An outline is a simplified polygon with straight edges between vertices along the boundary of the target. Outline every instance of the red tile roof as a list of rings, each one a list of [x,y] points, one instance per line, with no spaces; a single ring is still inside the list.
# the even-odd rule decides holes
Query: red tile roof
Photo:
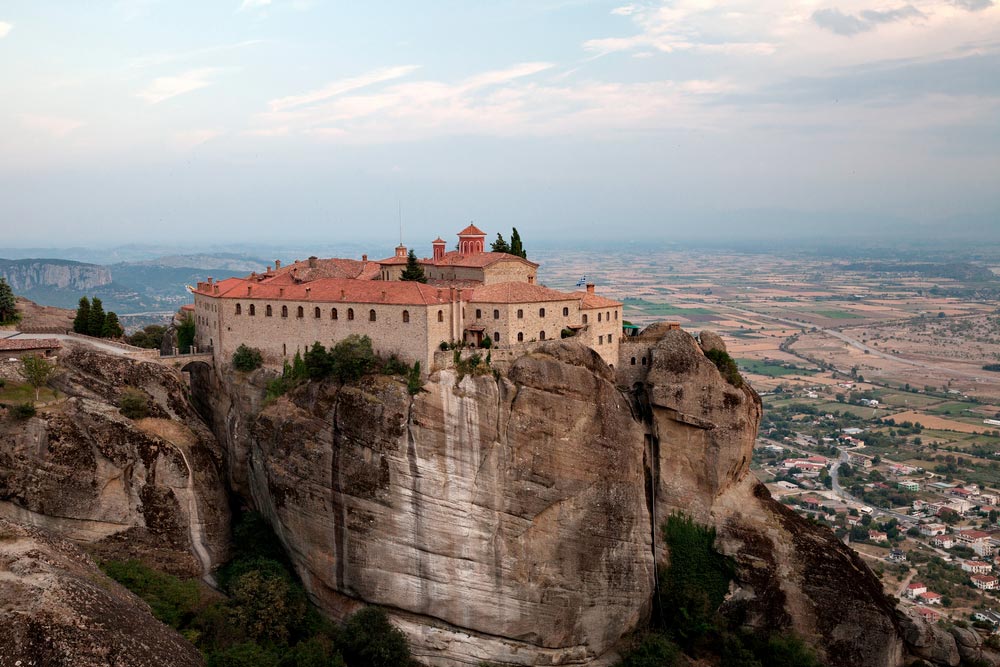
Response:
[[[581,308],[587,309],[612,308],[622,306],[622,303],[602,296],[584,291],[580,291],[571,293],[576,297],[581,299]]]
[[[439,237],[437,237],[433,242],[432,240],[432,245],[437,244],[443,244],[448,243]]]
[[[336,278],[322,278],[306,283],[285,285],[273,284],[267,281],[256,283],[251,280],[229,279],[218,284],[220,288],[218,295],[205,289],[199,293],[227,299],[265,299],[295,301],[340,302],[404,305],[408,304],[421,305],[444,303],[449,302],[449,291],[410,281],[379,281]],[[251,290],[248,296],[247,287]]]
[[[486,236],[486,233],[479,229],[473,224],[471,224],[458,233],[458,236]]]
[[[570,301],[578,299],[576,295],[525,282],[503,282],[475,287],[472,294],[468,296],[462,295],[471,303],[522,303],[560,301]]]
[[[970,579],[976,581],[984,582],[999,581],[995,576],[983,574],[974,574],[970,576]]]
[[[57,349],[61,347],[60,342],[56,339],[22,339],[4,338],[0,340],[0,351],[23,351],[34,350]]]
[[[272,280],[278,276],[289,276],[294,274],[295,279],[302,281],[309,281],[324,278],[353,278],[363,280],[370,280],[378,277],[380,270],[378,262],[365,261],[343,258],[328,258],[326,259],[315,259],[315,267],[310,267],[308,260],[294,262],[272,272],[269,279],[268,274],[258,274],[258,280]]]
[[[464,254],[457,251],[446,252],[439,260],[429,259],[422,259],[420,263],[436,266],[486,267],[500,261],[515,261],[528,264],[536,269],[539,265],[518,256],[506,253],[490,252],[485,252],[470,254]]]

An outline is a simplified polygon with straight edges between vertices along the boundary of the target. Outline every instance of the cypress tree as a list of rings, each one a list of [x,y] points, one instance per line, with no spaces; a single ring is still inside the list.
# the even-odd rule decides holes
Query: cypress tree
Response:
[[[524,258],[527,258],[526,252],[523,248],[520,236],[515,227],[512,230],[510,246],[510,254]]]
[[[102,337],[107,338],[119,338],[124,335],[124,331],[115,312],[109,311],[105,319],[105,323],[102,332]]]
[[[424,273],[423,268],[419,265],[414,251],[410,250],[407,257],[407,265],[401,275],[400,280],[405,281],[414,281],[422,283],[426,283],[427,279]]]
[[[86,334],[89,329],[90,303],[89,299],[84,295],[80,300],[73,323],[73,330],[75,333]]]
[[[0,324],[4,324],[12,322],[16,319],[16,300],[12,290],[4,277],[0,277]]]
[[[87,335],[95,337],[101,337],[103,333],[106,317],[101,300],[95,296],[92,300],[88,320]]]
[[[505,253],[510,254],[511,252],[511,247],[499,232],[497,235],[497,240],[491,244],[491,252]]]

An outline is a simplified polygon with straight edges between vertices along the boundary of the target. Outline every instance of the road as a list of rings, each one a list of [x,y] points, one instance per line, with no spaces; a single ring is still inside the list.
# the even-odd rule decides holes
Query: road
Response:
[[[834,493],[845,500],[865,505],[863,501],[854,497],[843,489],[839,482],[839,468],[842,462],[838,461],[831,466],[830,471],[832,486]],[[873,507],[873,516],[884,516],[897,519],[900,522],[904,521],[912,524],[915,520],[910,516],[889,510]]]
[[[17,340],[25,340],[56,339],[62,341],[71,341],[86,344],[105,352],[122,356],[127,356],[127,351],[114,345],[91,339],[63,334],[41,334],[14,332],[14,334],[6,338]]]

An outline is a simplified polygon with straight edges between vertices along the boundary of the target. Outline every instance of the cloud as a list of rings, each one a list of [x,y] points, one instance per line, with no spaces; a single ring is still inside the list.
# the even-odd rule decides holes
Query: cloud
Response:
[[[243,11],[249,9],[259,8],[269,6],[272,0],[243,0],[243,1],[238,11]]]
[[[612,9],[610,13],[613,15],[626,16],[631,16],[638,11],[638,7],[632,3],[628,5],[622,6]]]
[[[136,95],[150,104],[157,104],[173,97],[207,87],[213,83],[209,78],[222,70],[218,68],[204,68],[187,71],[175,76],[159,77],[154,79],[151,84]]]
[[[240,42],[209,46],[191,50],[178,52],[153,54],[136,58],[129,62],[127,67],[131,69],[143,69],[170,63],[228,51],[240,49],[264,43],[264,40],[245,40]]]
[[[812,15],[813,22],[820,27],[843,36],[851,36],[873,30],[880,24],[892,23],[906,20],[926,18],[925,14],[912,5],[906,5],[895,9],[883,10],[863,10],[857,15],[845,13],[835,8],[828,8],[815,11]]]
[[[187,150],[196,147],[224,134],[224,131],[213,129],[199,129],[173,133],[173,142],[175,147]]]
[[[0,21],[0,38],[2,38],[9,34],[13,27],[13,25],[6,22]]]
[[[971,12],[977,12],[988,8],[994,5],[993,0],[952,0],[952,5]]]
[[[400,66],[377,69],[358,76],[332,82],[322,88],[299,95],[280,98],[270,101],[269,105],[272,111],[282,111],[323,101],[342,94],[376,84],[408,75],[420,67],[415,65]]]
[[[63,137],[85,124],[81,121],[68,118],[46,115],[25,114],[20,117],[25,126],[31,129],[45,133],[55,137]]]

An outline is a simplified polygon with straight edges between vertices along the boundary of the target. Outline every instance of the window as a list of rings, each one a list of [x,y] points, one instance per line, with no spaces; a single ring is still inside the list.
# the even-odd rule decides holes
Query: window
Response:
[[[636,365],[636,359],[635,357],[631,357],[631,365]]]
[[[598,315],[598,322],[601,322],[602,320],[602,313],[599,312]]]
[[[585,326],[588,322],[588,315],[586,314],[585,313],[582,317],[582,321]]]
[[[500,334],[497,330],[493,335],[493,338],[495,342],[499,342],[500,340]]]
[[[353,308],[349,308],[347,311],[347,319],[350,320],[354,320],[354,313]]]
[[[643,366],[647,365],[647,361],[646,357],[642,357],[641,362],[641,363]]]
[[[518,309],[517,312],[517,318],[519,319],[523,319],[524,314],[523,313],[523,309]]]
[[[283,343],[283,356],[287,356],[287,349],[286,344]]]
[[[614,312],[614,319],[617,321],[619,318],[619,314],[617,310],[615,311]]]
[[[376,311],[372,308],[369,312],[369,321],[374,322],[376,321]]]
[[[500,314],[499,310],[495,309],[494,309],[493,313],[493,317],[495,320],[499,319],[500,315]]]
[[[318,319],[321,318],[321,310],[318,306],[314,308],[314,318]]]
[[[272,307],[269,303],[266,307],[265,316],[270,317],[272,316]]]
[[[539,316],[540,318],[544,318],[545,316],[545,308],[540,308],[539,311]]]
[[[607,337],[607,338],[609,345],[612,341],[613,334],[608,334]]]
[[[600,334],[598,342],[599,344],[603,344],[604,342],[604,336]]]
[[[611,314],[609,310],[606,314],[606,317],[607,321],[611,321]]]
[[[255,305],[250,303],[249,308],[249,316],[255,316]]]
[[[519,342],[523,342],[523,332],[519,332],[517,335],[517,341]]]
[[[300,318],[304,318],[304,308],[300,305],[297,309],[297,317]]]
[[[338,312],[336,308],[332,308],[331,311],[331,320],[337,320],[338,318]]]
[[[443,322],[443,311],[438,309],[437,314],[437,319],[438,323]]]
[[[476,309],[476,319],[481,319],[482,317],[482,313],[481,309]]]
[[[564,317],[568,316],[569,314],[569,309],[568,307],[564,307],[562,313]]]
[[[237,315],[241,315],[242,313],[242,309],[241,304],[237,303],[235,307],[235,314]]]
[[[403,312],[402,310],[402,319],[403,323],[409,323],[410,319],[410,316],[408,310],[404,310]]]
[[[539,334],[539,339],[540,341],[544,341],[545,339],[545,332],[543,329]]]
[[[281,314],[282,318],[287,318],[288,316],[288,309],[286,305],[282,305]]]

